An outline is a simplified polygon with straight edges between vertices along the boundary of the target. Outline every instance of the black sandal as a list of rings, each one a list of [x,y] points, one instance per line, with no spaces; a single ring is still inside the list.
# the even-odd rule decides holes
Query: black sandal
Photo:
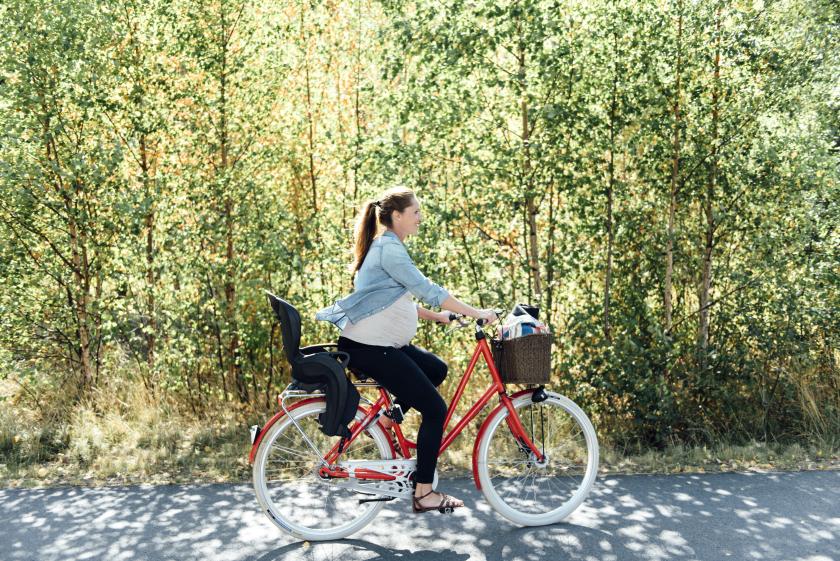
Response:
[[[433,510],[437,510],[442,513],[452,513],[454,509],[463,506],[454,502],[455,498],[443,493],[439,493],[442,497],[439,505],[435,506],[420,506],[418,501],[437,491],[433,490],[419,497],[413,496],[413,513],[420,513]]]

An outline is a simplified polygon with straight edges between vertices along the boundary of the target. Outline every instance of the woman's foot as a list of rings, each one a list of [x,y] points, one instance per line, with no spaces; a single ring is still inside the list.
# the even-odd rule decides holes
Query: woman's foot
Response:
[[[444,506],[454,507],[463,507],[464,503],[459,499],[435,491],[428,495],[422,498],[416,498],[419,496],[415,494],[416,502],[417,506],[425,508],[427,507],[432,508],[436,508],[440,506],[445,496]]]
[[[463,501],[454,497],[436,491],[432,491],[431,484],[418,483],[415,489],[414,496],[414,506],[415,510],[419,509],[448,508],[455,508],[464,506]]]

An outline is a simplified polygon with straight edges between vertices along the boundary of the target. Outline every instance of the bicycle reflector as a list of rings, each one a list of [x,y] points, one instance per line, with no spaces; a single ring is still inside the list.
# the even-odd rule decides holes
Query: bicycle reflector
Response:
[[[250,428],[250,440],[252,445],[254,444],[259,435],[261,431],[261,427],[258,425],[252,425]]]

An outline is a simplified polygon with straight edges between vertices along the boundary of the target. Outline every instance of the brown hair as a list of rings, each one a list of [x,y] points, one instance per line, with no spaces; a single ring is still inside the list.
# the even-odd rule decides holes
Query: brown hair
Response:
[[[393,211],[402,212],[415,202],[416,197],[413,190],[400,186],[388,189],[379,199],[366,202],[356,219],[354,234],[354,261],[352,265],[352,277],[358,271],[364,261],[378,228],[377,222],[386,227],[393,227],[392,216]]]

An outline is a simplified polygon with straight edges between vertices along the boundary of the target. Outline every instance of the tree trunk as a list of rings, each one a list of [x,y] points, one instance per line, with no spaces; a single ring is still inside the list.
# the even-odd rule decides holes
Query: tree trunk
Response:
[[[92,330],[95,336],[92,341],[93,353],[95,360],[94,376],[92,382],[94,386],[98,385],[102,362],[102,338],[101,334],[102,318],[102,314],[100,306],[102,301],[103,270],[101,266],[97,266],[91,276],[95,281],[95,285],[93,298],[91,306]],[[94,256],[92,262],[99,263],[101,254],[97,250],[94,244]]]
[[[681,48],[683,15],[681,0],[678,4],[679,13],[678,18],[677,43],[676,78],[676,89],[673,104],[673,112],[674,116],[671,184],[670,188],[666,251],[665,278],[663,292],[664,328],[665,333],[670,332],[673,324],[672,316],[673,268],[673,258],[675,226],[676,203],[680,165],[680,109],[682,52]]]
[[[472,256],[472,252],[468,243],[463,229],[461,229],[460,236],[462,244],[470,269],[473,286],[474,294],[477,294],[479,299],[479,304],[482,308],[485,306],[481,290],[481,285],[480,278],[475,261]]]
[[[552,317],[552,311],[554,303],[554,290],[553,283],[555,266],[554,265],[555,243],[555,204],[554,200],[555,190],[555,180],[552,179],[549,189],[549,203],[548,234],[549,246],[547,252],[547,300],[544,312],[543,311],[544,323],[548,326],[550,333],[554,332]]]
[[[549,228],[548,239],[550,240],[549,245],[547,263],[548,270],[547,277],[548,286],[547,290],[546,323],[549,327],[551,333],[555,332],[553,321],[554,317],[555,295],[555,290],[553,284],[554,274],[555,266],[554,268],[555,245],[556,241],[555,234],[557,219],[555,219],[555,211],[559,212],[561,196],[556,176],[552,175],[549,198],[550,203],[549,214]],[[570,58],[569,67],[569,73],[566,88],[566,99],[570,100],[572,95],[574,80],[574,69],[573,64],[574,60]],[[567,156],[570,152],[572,127],[571,125],[567,127],[565,143],[566,152]],[[557,196],[557,201],[555,204],[555,193]]]
[[[66,209],[70,218],[68,228],[70,240],[75,294],[74,299],[79,349],[78,353],[80,365],[80,390],[83,395],[92,385],[92,373],[90,352],[91,338],[89,323],[90,290],[90,282],[87,256],[85,228],[77,223],[75,212],[76,208],[71,207]],[[73,206],[77,206],[81,195],[81,186],[77,181],[73,181]]]
[[[701,286],[699,296],[698,345],[700,353],[701,367],[705,368],[707,361],[706,355],[709,339],[709,316],[712,256],[716,224],[713,209],[718,171],[718,136],[719,114],[720,76],[720,10],[718,6],[715,16],[715,29],[716,33],[714,63],[714,74],[712,96],[712,145],[711,149],[710,174],[704,204],[705,227]]]
[[[525,196],[528,233],[528,255],[530,275],[529,280],[533,280],[534,300],[531,304],[539,305],[542,299],[542,291],[539,261],[539,250],[536,217],[538,210],[536,205],[533,181],[532,165],[530,151],[530,128],[528,112],[525,44],[520,21],[518,25],[519,37],[519,51],[518,55],[519,71],[522,80],[521,111],[523,150],[523,174],[526,192]]]
[[[227,26],[226,15],[223,5],[221,10],[222,52],[221,67],[219,76],[220,94],[220,122],[219,126],[220,158],[219,170],[222,176],[222,181],[225,186],[223,215],[225,226],[226,260],[224,288],[225,296],[225,311],[226,321],[230,329],[230,338],[228,348],[228,376],[235,385],[240,402],[248,402],[248,390],[244,380],[240,358],[240,350],[236,312],[236,271],[235,262],[233,201],[230,195],[230,190],[226,188],[229,180],[229,142],[227,124],[227,61],[230,32]]]
[[[148,329],[146,333],[147,353],[147,362],[149,369],[149,378],[153,379],[155,360],[157,325],[155,306],[155,290],[156,280],[154,270],[155,255],[154,250],[154,234],[155,214],[154,205],[152,202],[144,218],[144,224],[146,231],[146,244],[145,248],[146,266],[146,313],[148,324]],[[152,197],[151,188],[152,179],[150,175],[150,164],[147,143],[147,138],[145,134],[141,134],[140,141],[141,171],[146,199]]]
[[[603,303],[603,330],[605,338],[609,342],[611,338],[610,309],[610,295],[613,265],[612,258],[614,239],[613,210],[613,201],[615,181],[615,167],[614,163],[617,96],[618,70],[617,66],[618,48],[618,36],[614,33],[614,55],[613,68],[614,72],[611,98],[609,131],[610,139],[610,150],[608,168],[608,182],[606,192],[606,219],[607,241],[607,253]]]
[[[93,374],[91,364],[91,336],[89,324],[90,294],[90,279],[87,259],[85,226],[77,222],[77,209],[80,203],[82,188],[78,181],[74,180],[70,189],[65,185],[61,175],[54,171],[54,189],[60,194],[66,210],[67,228],[70,246],[70,263],[73,281],[72,287],[67,284],[68,303],[71,307],[76,323],[76,339],[73,343],[71,358],[76,354],[79,371],[79,396],[84,395],[93,383]],[[49,110],[46,106],[42,106],[45,115],[43,126],[45,156],[53,170],[61,169],[57,148],[54,143]]]

